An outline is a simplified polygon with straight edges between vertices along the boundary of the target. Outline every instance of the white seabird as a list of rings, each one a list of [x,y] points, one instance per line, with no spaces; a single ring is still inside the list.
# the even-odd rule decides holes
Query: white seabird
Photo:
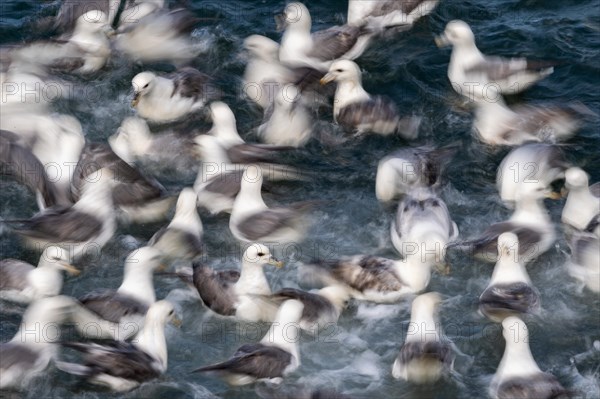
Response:
[[[33,248],[41,251],[48,246],[53,245],[59,246],[68,251],[70,262],[88,253],[98,251],[112,238],[116,228],[116,216],[113,208],[112,191],[114,184],[114,174],[106,168],[99,170],[98,174],[84,183],[81,196],[75,204],[69,207],[62,207],[58,206],[45,209],[29,219],[12,221],[6,221],[15,225],[14,230],[25,239],[26,243]]]
[[[396,215],[392,222],[390,230],[392,243],[397,251],[403,256],[414,253],[421,253],[427,257],[433,256],[433,261],[439,264],[443,264],[447,244],[457,239],[459,232],[457,225],[451,218],[448,208],[442,199],[436,195],[428,188],[412,190],[398,205]]]
[[[32,303],[25,312],[19,330],[9,342],[0,344],[0,389],[19,388],[25,387],[31,379],[45,370],[51,360],[57,356],[58,348],[56,341],[60,338],[60,334],[48,333],[46,328],[41,326],[55,326],[67,320],[74,302],[71,298],[63,296],[56,296],[38,300]]]
[[[355,26],[361,26],[366,25],[372,29],[380,29],[394,27],[405,29],[409,29],[418,19],[432,12],[440,0],[414,0],[408,1],[386,0],[373,1],[355,0],[348,0],[348,15],[347,24]]]
[[[259,167],[249,166],[242,175],[241,188],[234,202],[229,223],[229,228],[234,237],[243,242],[276,242],[280,243],[289,242],[301,242],[309,226],[308,213],[315,205],[315,201],[305,201],[293,203],[284,207],[267,207],[262,198],[261,190],[263,181],[262,173]]]
[[[424,256],[420,252],[408,254],[404,259],[396,260],[368,255],[356,255],[335,260],[315,261],[310,264],[303,264],[300,270],[301,280],[310,283],[318,283],[326,285],[341,286],[347,289],[352,297],[357,299],[379,303],[391,303],[400,301],[408,295],[419,293],[425,289],[429,283],[431,275],[431,270],[435,263],[430,257]]]
[[[269,144],[280,146],[285,146],[300,147],[305,145],[311,138],[313,122],[310,113],[302,103],[301,98],[302,95],[296,86],[289,84],[281,88],[277,94],[273,102],[265,112],[263,123],[257,128],[257,136],[263,141]]]
[[[218,91],[213,85],[209,76],[191,67],[186,67],[161,77],[151,72],[143,72],[136,75],[132,81],[134,95],[132,106],[136,109],[139,116],[154,122],[166,122],[176,120],[201,109],[210,101],[218,97]]]
[[[519,242],[517,236],[512,233],[503,233],[498,238],[498,248],[499,258],[496,264],[489,284],[479,298],[479,311],[493,321],[500,322],[508,316],[537,312],[540,308],[540,300],[538,291],[533,285],[522,262],[519,258]]]
[[[552,143],[570,138],[580,126],[580,115],[589,112],[581,107],[571,107],[519,105],[509,108],[504,101],[494,85],[486,88],[482,96],[477,93],[474,94],[475,116],[473,123],[473,130],[480,140],[489,145],[502,145],[515,146],[530,142],[538,142],[542,141]]]
[[[567,397],[568,392],[564,389],[556,378],[551,374],[542,372],[536,363],[531,353],[529,345],[529,332],[525,323],[517,317],[512,316],[506,318],[502,323],[504,340],[506,344],[503,357],[491,382],[489,392],[492,399],[525,398],[560,398]]]
[[[62,248],[55,246],[49,246],[42,252],[37,268],[26,262],[14,259],[4,259],[0,261],[0,298],[22,303],[28,303],[45,297],[49,297],[59,295],[62,288],[63,282],[62,271],[66,271],[72,275],[78,275],[80,271],[68,263],[69,257],[67,252]]]
[[[194,150],[194,136],[176,131],[164,131],[156,133],[152,133],[146,121],[138,117],[127,117],[123,121],[115,134],[109,137],[108,141],[111,148],[119,157],[131,165],[139,162],[145,166],[151,164],[160,168],[169,170],[174,169],[179,172],[191,170],[195,173],[198,166],[198,155]]]
[[[228,269],[224,270],[214,270],[198,261],[193,264],[193,283],[205,305],[215,313],[226,316],[233,316],[237,318],[252,321],[271,321],[267,308],[263,309],[259,300],[253,296],[260,295],[271,295],[272,292],[263,270],[264,265],[270,264],[279,268],[283,266],[283,263],[274,258],[267,247],[261,244],[253,243],[244,252],[240,271]]]
[[[517,147],[505,156],[498,168],[496,181],[499,194],[502,200],[509,206],[514,206],[515,198],[518,192],[521,191],[524,184],[530,185],[537,184],[549,190],[551,183],[564,177],[565,170],[568,168],[569,164],[561,147],[556,145],[541,143],[531,143]]]
[[[444,375],[452,371],[455,356],[450,342],[443,337],[440,321],[436,316],[436,310],[441,299],[439,293],[431,292],[416,297],[412,302],[410,323],[406,334],[406,338],[392,367],[392,377],[421,384],[435,382]]]
[[[294,75],[292,71],[280,63],[278,54],[279,50],[279,44],[272,40],[264,36],[258,35],[251,35],[244,40],[244,47],[250,54],[250,58],[245,70],[243,78],[244,90],[246,97],[253,101],[264,109],[267,109],[274,100],[281,88],[294,80]]]
[[[175,201],[174,197],[168,194],[163,186],[154,178],[142,174],[140,170],[130,165],[115,154],[109,145],[105,143],[88,143],[84,148],[78,161],[72,181],[72,195],[76,201],[79,197],[81,188],[85,181],[96,179],[99,168],[109,169],[114,175],[112,192],[113,204],[121,210],[119,214],[120,219],[127,221],[144,222],[154,221],[163,219]]]
[[[435,148],[428,146],[402,148],[383,158],[378,165],[376,177],[376,196],[379,201],[387,202],[404,195],[415,189],[429,187],[436,190],[441,183],[441,174],[445,166],[456,152],[456,147]]]
[[[359,37],[367,33],[363,28],[349,25],[337,26],[311,34],[312,22],[309,11],[303,3],[294,2],[287,5],[277,25],[283,25],[285,29],[279,49],[279,59],[282,64],[291,68],[309,67],[323,72],[328,71],[331,61],[341,58],[356,58],[365,50],[367,42],[361,41],[357,44],[361,47],[356,47]]]
[[[590,186],[589,185],[589,178],[586,172],[577,167],[572,167],[567,170],[565,174],[565,186],[569,191],[566,202],[563,209],[561,217],[562,222],[578,230],[586,230],[590,225],[600,214],[600,181]]]
[[[453,247],[468,251],[484,260],[494,262],[498,259],[497,240],[502,233],[511,232],[517,235],[519,244],[519,254],[524,262],[528,262],[536,258],[551,248],[556,238],[554,226],[541,200],[549,195],[546,189],[537,185],[524,184],[516,197],[515,211],[508,220],[492,224],[477,238],[461,242],[448,244]]]
[[[123,11],[119,27],[115,32],[114,40],[115,48],[136,62],[149,62],[168,61],[176,65],[182,65],[190,61],[206,49],[205,44],[192,42],[191,35],[198,21],[188,10],[184,9],[167,10],[162,7],[156,7],[156,1],[146,1],[141,4],[136,4],[132,7]]]
[[[161,300],[151,305],[145,315],[143,327],[136,336],[133,342],[114,341],[104,344],[71,342],[63,343],[64,347],[72,348],[83,353],[84,364],[72,363],[57,361],[56,366],[62,371],[83,377],[92,383],[105,386],[114,391],[129,391],[142,383],[158,377],[166,371],[168,357],[166,340],[164,330],[167,322],[170,321],[177,326],[181,322],[176,318],[172,304],[165,300]]]
[[[118,340],[125,340],[138,333],[143,324],[143,319],[148,309],[156,300],[153,279],[154,271],[161,267],[162,254],[157,249],[150,247],[142,247],[129,254],[125,259],[123,281],[117,290],[109,289],[102,289],[93,291],[79,298],[79,300],[86,309],[96,314],[102,319],[119,325]],[[86,330],[80,329],[85,327],[85,323],[78,323],[77,326],[81,334],[86,335]]]
[[[101,0],[95,1],[91,5],[88,0],[63,0],[56,17],[52,18],[53,27],[61,32],[68,32],[74,29],[75,26],[79,17],[89,11],[98,10],[107,15],[107,24],[112,26],[121,3],[131,4],[135,0]]]
[[[472,100],[474,92],[480,91],[492,84],[503,94],[514,94],[522,91],[553,72],[553,64],[548,62],[528,60],[524,58],[507,58],[488,56],[483,55],[476,46],[474,35],[470,28],[464,21],[454,20],[447,24],[443,34],[435,39],[438,46],[453,46],[448,72],[448,77],[455,91]]]
[[[274,322],[260,343],[243,345],[233,354],[232,358],[224,362],[194,370],[196,372],[214,371],[221,375],[229,384],[237,386],[250,384],[258,381],[265,380],[273,382],[281,382],[285,375],[294,371],[300,366],[300,356],[298,348],[298,342],[300,338],[300,328],[296,329],[295,335],[292,326],[296,326],[301,318],[304,305],[298,300],[288,300],[282,304]]]
[[[175,215],[169,224],[155,233],[147,244],[159,250],[167,257],[173,259],[193,259],[199,256],[203,253],[202,237],[203,233],[203,225],[196,208],[197,204],[197,196],[195,192],[192,188],[184,188],[179,195],[176,206]]]
[[[333,61],[328,73],[321,79],[321,85],[333,81],[337,81],[337,88],[335,94],[333,110],[334,116],[334,121],[346,129],[354,132],[358,135],[370,132],[383,135],[397,133],[407,140],[416,138],[421,119],[417,117],[401,117],[398,111],[397,106],[391,99],[383,96],[372,96],[363,89],[361,79],[361,72],[357,64],[349,60],[341,60]]]
[[[58,42],[44,41],[31,44],[11,52],[9,56],[19,62],[28,62],[45,67],[70,71],[83,74],[96,72],[104,66],[110,57],[111,51],[107,34],[111,29],[106,14],[98,10],[90,10],[78,18],[73,32],[60,38]]]
[[[587,288],[596,293],[600,293],[600,237],[595,233],[586,233],[575,231],[570,238],[569,242],[569,246],[571,250],[571,255],[566,267],[570,275],[583,283]]]

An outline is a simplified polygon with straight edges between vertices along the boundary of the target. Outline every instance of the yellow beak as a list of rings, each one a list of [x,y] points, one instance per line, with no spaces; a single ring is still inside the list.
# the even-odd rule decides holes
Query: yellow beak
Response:
[[[134,95],[133,99],[131,103],[132,107],[136,107],[139,102],[140,98],[140,93],[138,92],[137,91]]]
[[[436,264],[435,268],[437,272],[441,274],[442,275],[449,275],[451,270],[450,268],[450,264],[447,262],[446,262],[442,264]]]
[[[280,261],[273,257],[271,257],[268,263],[276,267],[277,268],[282,268],[284,265],[285,264],[281,261]]]
[[[440,35],[435,37],[434,39],[437,46],[438,47],[440,48],[448,46],[451,44],[447,37],[443,34]]]
[[[330,82],[335,80],[335,76],[331,73],[327,73],[324,77],[320,79],[320,84],[323,85],[324,85]]]
[[[172,315],[170,319],[171,325],[172,323],[175,327],[180,328],[182,324],[182,320],[177,317],[178,316]]]
[[[61,266],[71,275],[76,276],[80,274],[81,272],[81,271],[68,263],[64,262],[61,262]]]

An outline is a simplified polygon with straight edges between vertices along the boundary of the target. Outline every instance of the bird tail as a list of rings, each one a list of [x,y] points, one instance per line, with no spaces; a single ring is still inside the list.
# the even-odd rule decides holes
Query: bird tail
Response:
[[[229,368],[231,364],[230,360],[227,361],[211,365],[198,368],[191,371],[190,373],[202,372],[219,371],[225,370]]]
[[[80,376],[84,376],[86,377],[90,375],[92,370],[90,367],[83,365],[75,363],[71,363],[59,361],[55,361],[55,364],[58,369],[67,373]]]

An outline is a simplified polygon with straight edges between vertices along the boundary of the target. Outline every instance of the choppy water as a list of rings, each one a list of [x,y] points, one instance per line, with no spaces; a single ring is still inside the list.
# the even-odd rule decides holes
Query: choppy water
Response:
[[[470,115],[459,107],[445,75],[450,51],[437,49],[432,38],[452,19],[463,19],[472,26],[481,51],[501,55],[522,55],[565,62],[553,74],[518,98],[533,103],[578,101],[600,113],[600,7],[595,0],[546,1],[538,0],[510,0],[468,1],[442,0],[437,9],[408,32],[379,40],[357,61],[364,71],[364,85],[369,92],[389,95],[403,108],[425,116],[418,143],[461,143],[462,149],[449,169],[443,195],[463,237],[475,235],[491,223],[505,219],[511,214],[501,203],[495,188],[495,171],[506,150],[492,151],[475,142],[470,132]],[[376,305],[354,304],[342,315],[338,326],[315,337],[302,336],[301,347],[302,366],[287,380],[316,387],[327,386],[359,398],[485,398],[489,382],[501,358],[504,344],[499,327],[476,314],[477,299],[491,275],[492,265],[451,253],[452,273],[448,276],[433,275],[430,288],[447,296],[440,310],[446,332],[463,354],[456,361],[457,376],[432,386],[418,387],[392,379],[391,369],[409,319],[409,304]],[[389,239],[389,224],[394,211],[378,205],[374,193],[374,178],[378,159],[406,143],[400,139],[371,137],[356,143],[350,141],[335,147],[311,142],[306,150],[290,156],[289,162],[318,173],[317,180],[282,184],[265,196],[268,203],[286,203],[299,199],[325,199],[330,201],[316,212],[316,222],[307,240],[298,247],[276,249],[289,261],[282,271],[266,271],[274,289],[296,285],[297,262],[315,257],[368,253],[396,257]],[[545,202],[560,234],[556,246],[527,267],[531,279],[542,295],[542,316],[527,319],[531,334],[531,350],[541,369],[554,374],[581,398],[599,398],[598,380],[600,356],[591,352],[594,341],[600,339],[600,297],[578,289],[563,267],[568,251],[558,223],[563,202]],[[156,278],[157,297],[173,298],[185,322],[180,330],[168,326],[169,366],[165,376],[142,386],[124,397],[183,398],[251,398],[257,395],[253,387],[231,388],[216,378],[188,372],[196,367],[227,358],[242,343],[258,341],[268,326],[237,323],[210,315],[177,279]],[[199,16],[213,19],[193,32],[197,40],[210,45],[210,50],[195,61],[196,68],[215,76],[237,117],[240,134],[250,139],[263,116],[241,97],[239,88],[245,60],[240,55],[242,38],[254,33],[278,39],[272,14],[285,6],[283,1],[189,1],[190,8]],[[57,102],[54,110],[75,115],[82,123],[87,139],[99,141],[113,134],[125,116],[134,114],[130,106],[130,79],[144,68],[115,57],[107,68],[91,79],[73,78],[80,88],[75,100]],[[116,287],[120,284],[123,258],[133,247],[144,244],[162,224],[122,226],[100,256],[78,265],[86,271],[79,278],[67,278],[64,294],[78,296],[98,287]],[[52,12],[52,2],[3,0],[0,6],[0,44],[17,43],[39,37],[30,21]],[[48,375],[36,380],[25,397],[120,397],[88,385],[76,385],[76,380],[50,367]],[[207,260],[215,267],[231,266],[239,252],[227,226],[227,217],[202,214],[209,256]],[[600,131],[598,125],[588,124],[567,145],[568,157],[590,173],[592,182],[600,180]],[[24,188],[3,179],[0,200],[2,217],[26,217],[36,211],[35,198]],[[348,3],[338,1],[307,1],[316,30],[342,22]],[[14,257],[37,263],[37,255],[22,248],[16,236],[3,229],[0,257]],[[1,305],[0,341],[11,339],[21,319],[17,308]],[[160,180],[174,191],[193,184],[193,175],[184,178],[167,175]],[[330,129],[329,123],[320,123],[317,129]],[[331,112],[319,116],[330,122]]]

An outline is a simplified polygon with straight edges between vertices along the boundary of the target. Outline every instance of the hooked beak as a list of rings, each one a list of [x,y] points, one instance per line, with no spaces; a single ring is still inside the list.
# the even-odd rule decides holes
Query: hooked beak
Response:
[[[68,272],[70,275],[74,276],[78,276],[81,272],[81,271],[70,264],[66,262],[60,262],[60,263],[64,270]]]
[[[284,11],[280,13],[277,13],[274,17],[276,25],[276,28],[277,32],[282,32],[287,26],[287,18]]]
[[[437,46],[438,47],[440,48],[449,46],[451,43],[448,38],[445,34],[441,34],[441,35],[435,37],[434,39]]]
[[[168,269],[168,265],[165,263],[161,263],[156,269],[157,271],[162,272],[166,271]]]
[[[435,266],[435,270],[442,275],[449,275],[451,270],[450,266],[451,265],[447,262],[443,263],[437,263]]]
[[[335,78],[334,74],[330,72],[331,73],[327,73],[324,77],[320,79],[320,84],[323,85],[324,85],[335,80]]]
[[[565,197],[568,191],[564,188],[559,192],[551,191],[548,194],[547,192],[546,198],[548,198],[554,200],[559,200],[564,197]]]
[[[135,92],[134,95],[133,99],[131,103],[132,107],[136,107],[139,102],[141,94],[140,92]]]
[[[103,30],[104,34],[109,38],[115,37],[117,33],[115,29],[114,29],[109,25],[105,25],[102,30]]]
[[[274,257],[271,256],[268,262],[268,264],[272,265],[279,269],[283,267],[284,263],[281,261],[280,261]]]

